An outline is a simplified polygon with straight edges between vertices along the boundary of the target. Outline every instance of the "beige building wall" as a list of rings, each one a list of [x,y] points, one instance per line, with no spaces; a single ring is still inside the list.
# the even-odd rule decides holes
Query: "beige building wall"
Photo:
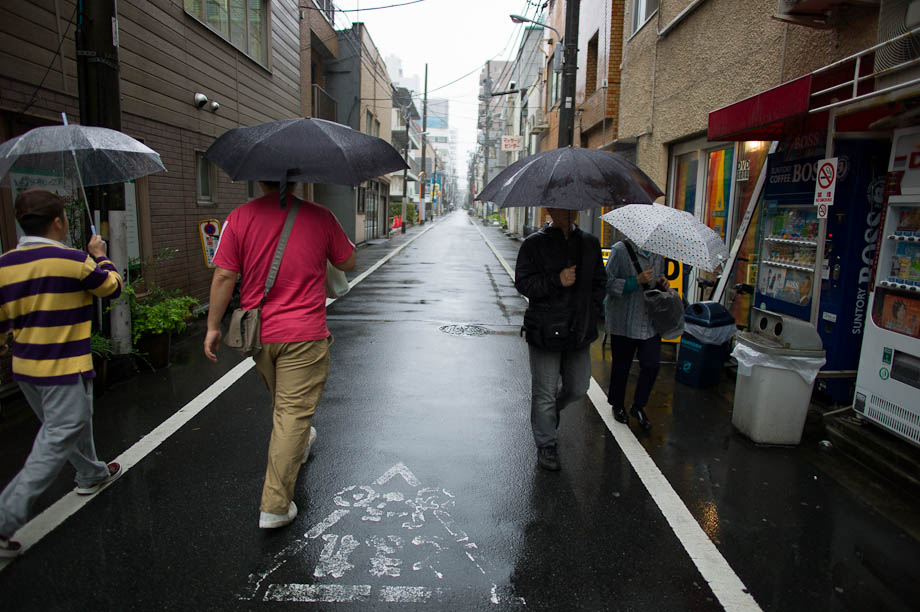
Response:
[[[661,0],[658,12],[635,34],[631,29],[633,1],[627,2],[625,19],[621,95],[618,139],[637,138],[637,164],[664,189],[667,182],[669,144],[705,135],[710,112],[791,80],[875,44],[878,7],[843,6],[838,14],[835,29],[821,30],[785,23],[771,18],[777,7],[777,0],[708,0],[701,3],[679,23],[663,35],[658,35],[677,15],[691,4],[691,0]]]

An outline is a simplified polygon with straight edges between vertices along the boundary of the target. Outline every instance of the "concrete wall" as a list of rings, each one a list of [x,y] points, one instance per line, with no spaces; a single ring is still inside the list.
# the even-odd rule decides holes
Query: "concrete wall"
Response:
[[[706,134],[709,112],[795,78],[875,44],[878,8],[845,6],[839,12],[835,30],[819,30],[772,20],[777,4],[775,0],[709,0],[704,2],[662,38],[657,33],[690,4],[689,0],[661,0],[659,12],[634,36],[630,31],[632,3],[628,3],[625,17],[622,86],[618,138],[637,137],[637,162],[662,188],[666,185],[669,144]]]

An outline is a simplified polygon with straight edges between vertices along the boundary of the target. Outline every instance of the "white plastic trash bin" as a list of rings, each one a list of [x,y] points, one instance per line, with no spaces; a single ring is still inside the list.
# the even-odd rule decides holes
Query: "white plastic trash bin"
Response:
[[[752,331],[736,334],[737,343],[732,354],[738,363],[732,423],[742,433],[758,444],[794,445],[800,443],[817,373],[825,362],[825,353],[816,330],[806,322],[754,307],[752,317]]]

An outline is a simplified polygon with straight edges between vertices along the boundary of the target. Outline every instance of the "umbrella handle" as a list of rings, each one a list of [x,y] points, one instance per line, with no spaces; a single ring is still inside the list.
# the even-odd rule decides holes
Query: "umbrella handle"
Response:
[[[93,222],[93,218],[91,210],[88,205],[88,201],[83,184],[82,178],[74,149],[71,146],[71,153],[74,161],[75,169],[80,187],[81,192],[88,216],[89,224],[90,222],[91,235],[96,235],[96,229]],[[61,115],[63,123],[65,126],[69,125],[66,114],[66,112],[62,112]]]

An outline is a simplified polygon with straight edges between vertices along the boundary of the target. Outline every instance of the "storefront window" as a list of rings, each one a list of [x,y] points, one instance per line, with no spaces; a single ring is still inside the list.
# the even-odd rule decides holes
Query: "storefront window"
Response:
[[[738,166],[736,170],[735,199],[732,228],[739,228],[751,198],[759,176],[767,158],[769,142],[752,141],[741,143],[738,162]],[[759,252],[756,239],[759,235],[760,214],[754,214],[738,251],[731,283],[728,285],[730,292],[736,284],[755,285],[757,276]],[[753,296],[749,294],[736,295],[729,308],[738,325],[748,326]]]
[[[692,152],[677,157],[675,166],[674,196],[673,207],[694,214],[695,207],[698,173],[698,152]]]

